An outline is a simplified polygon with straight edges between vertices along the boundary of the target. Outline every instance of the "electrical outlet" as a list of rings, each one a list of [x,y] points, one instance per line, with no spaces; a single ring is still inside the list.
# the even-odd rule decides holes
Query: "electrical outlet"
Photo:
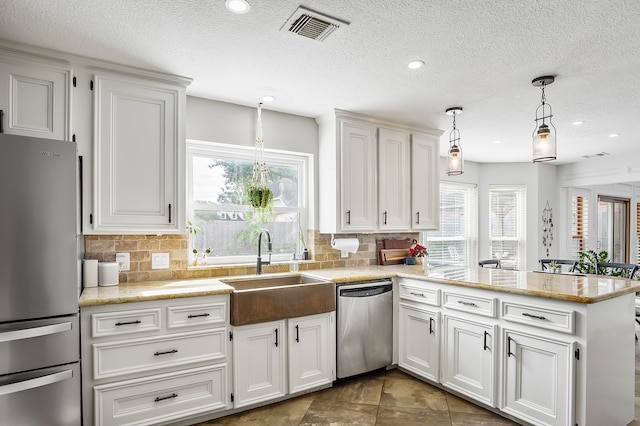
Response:
[[[119,270],[122,271],[129,271],[130,269],[130,253],[116,253],[116,261],[119,265]]]
[[[169,264],[170,260],[169,253],[152,253],[151,257],[152,263],[152,269],[169,269],[170,265]]]

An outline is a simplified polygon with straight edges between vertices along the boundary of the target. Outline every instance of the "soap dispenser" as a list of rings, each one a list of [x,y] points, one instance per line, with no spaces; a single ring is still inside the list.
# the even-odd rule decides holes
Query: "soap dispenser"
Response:
[[[290,262],[290,272],[298,272],[299,268],[298,259],[297,261],[296,255],[297,254],[293,253]]]

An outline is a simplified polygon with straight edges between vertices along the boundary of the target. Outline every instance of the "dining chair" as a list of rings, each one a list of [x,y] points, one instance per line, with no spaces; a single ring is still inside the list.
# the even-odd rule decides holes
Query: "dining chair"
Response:
[[[607,275],[620,276],[626,278],[632,279],[640,266],[636,264],[623,263],[613,262],[596,262],[596,275]]]
[[[538,260],[541,267],[541,271],[545,271],[550,269],[550,264],[554,262],[559,265],[569,265],[568,272],[574,272],[578,262],[577,260],[563,259],[551,259],[546,258]]]
[[[489,260],[482,260],[478,262],[478,265],[483,268],[487,267],[488,268],[492,268],[501,269],[501,263],[500,259],[491,259]]]

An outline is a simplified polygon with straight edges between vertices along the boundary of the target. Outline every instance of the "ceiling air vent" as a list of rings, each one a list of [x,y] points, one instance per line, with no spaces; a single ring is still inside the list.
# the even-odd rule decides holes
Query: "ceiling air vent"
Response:
[[[610,154],[606,152],[598,152],[600,153],[584,155],[583,154],[583,158],[592,158],[608,156]]]
[[[324,41],[330,35],[336,32],[340,27],[349,25],[349,23],[309,9],[303,6],[299,6],[298,8],[284,24],[280,30],[290,32],[313,40]]]

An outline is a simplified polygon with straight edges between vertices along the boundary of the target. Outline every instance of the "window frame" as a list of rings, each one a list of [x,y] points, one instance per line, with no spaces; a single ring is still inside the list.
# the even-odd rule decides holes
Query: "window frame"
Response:
[[[251,206],[243,204],[196,203],[193,199],[194,190],[193,183],[193,156],[209,156],[216,159],[248,161],[253,163],[255,159],[255,147],[187,139],[186,148],[186,168],[187,176],[186,205],[187,221],[193,221],[195,209],[202,210],[240,212],[248,212],[252,210]],[[307,235],[310,186],[311,179],[310,172],[313,161],[313,154],[264,148],[264,159],[268,166],[272,164],[298,167],[298,207],[273,206],[273,213],[296,213],[302,234],[306,239]],[[207,265],[221,265],[255,263],[257,253],[249,255],[223,256],[207,257]],[[292,253],[272,253],[271,261],[289,261]],[[299,237],[296,241],[296,253],[301,253],[303,248]],[[190,254],[192,250],[191,239],[189,239],[187,253]],[[264,258],[266,252],[266,248],[262,254]]]
[[[428,248],[430,243],[434,242],[453,241],[463,241],[466,246],[466,256],[462,262],[462,266],[470,267],[477,265],[478,219],[478,191],[477,184],[446,181],[441,181],[439,190],[440,192],[439,204],[440,214],[440,221],[438,231],[434,231],[426,232],[426,239]],[[465,226],[466,236],[460,236],[451,237],[441,236],[434,236],[435,233],[441,233],[443,228],[442,219],[447,216],[442,214],[442,198],[447,196],[448,191],[455,191],[465,191],[465,214],[469,216],[465,220]],[[446,263],[442,258],[438,260],[443,264],[460,265],[455,263]]]
[[[517,241],[516,259],[513,268],[519,270],[525,269],[526,261],[527,225],[526,215],[527,195],[525,185],[489,185],[488,192],[488,252],[493,258],[493,241]],[[494,215],[493,210],[493,193],[497,192],[514,192],[516,195],[516,207],[517,209],[516,218],[518,222],[516,225],[517,237],[505,236],[494,236],[492,233],[493,229],[491,221]],[[502,267],[505,268],[504,259],[501,259],[503,263]]]

